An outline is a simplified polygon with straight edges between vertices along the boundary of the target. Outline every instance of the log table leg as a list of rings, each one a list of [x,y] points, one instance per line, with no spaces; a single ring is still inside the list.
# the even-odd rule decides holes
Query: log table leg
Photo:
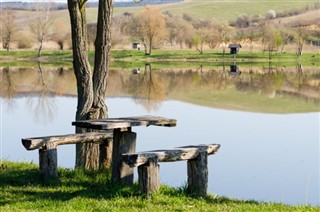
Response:
[[[188,161],[187,163],[188,181],[188,191],[192,194],[197,194],[203,197],[207,195],[208,178],[207,157],[207,152],[205,151],[201,151],[197,157]]]
[[[116,182],[127,183],[125,184],[133,185],[133,176],[134,170],[122,161],[122,154],[125,153],[134,153],[136,150],[136,134],[135,132],[131,132],[131,128],[128,128],[126,132],[121,129],[114,129],[113,134],[113,141],[112,162],[112,180]]]

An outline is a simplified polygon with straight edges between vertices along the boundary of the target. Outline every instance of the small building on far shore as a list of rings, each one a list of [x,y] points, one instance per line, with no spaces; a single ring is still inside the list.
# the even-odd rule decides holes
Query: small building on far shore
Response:
[[[230,48],[230,54],[237,54],[238,53],[240,48],[241,48],[241,45],[239,44],[229,44],[228,48]]]
[[[138,42],[133,42],[132,44],[132,48],[138,50],[142,49],[141,48],[141,44]]]

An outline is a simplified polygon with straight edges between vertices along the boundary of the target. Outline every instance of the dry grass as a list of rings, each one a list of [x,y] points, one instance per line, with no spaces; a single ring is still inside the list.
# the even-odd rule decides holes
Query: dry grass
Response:
[[[257,14],[265,15],[269,9],[273,9],[277,11],[289,10],[306,7],[308,5],[313,6],[317,0],[301,1],[290,0],[282,1],[248,0],[244,1],[234,0],[185,0],[187,1],[177,3],[158,5],[162,11],[168,11],[176,15],[181,15],[185,13],[196,18],[214,18],[228,20],[235,20],[240,14],[259,15]],[[320,9],[312,11],[308,11],[302,14],[294,16],[282,18],[273,19],[274,24],[282,24],[288,26],[300,26],[298,25],[309,26],[308,30],[320,30],[319,24],[320,22]],[[19,29],[18,37],[25,39],[29,36],[30,38],[30,28],[28,23],[32,22],[36,16],[34,11],[14,11],[15,19]],[[70,31],[70,23],[68,10],[61,10],[57,11],[53,11],[52,14],[54,21],[53,26],[58,26],[68,32]],[[139,6],[135,7],[120,7],[114,8],[114,17],[125,12],[137,13],[142,11],[145,7]],[[90,23],[96,22],[97,16],[97,8],[87,8],[87,22]],[[44,44],[46,49],[57,49],[58,47],[54,42]],[[35,49],[38,46],[34,45],[31,49]]]
[[[313,25],[314,26],[318,25],[318,29],[320,29],[320,24],[319,26],[320,20],[320,9],[318,9],[316,10],[308,11],[304,13],[297,15],[288,17],[280,18],[273,20],[273,22],[278,23],[280,23],[286,26],[292,27],[299,26],[309,26]]]

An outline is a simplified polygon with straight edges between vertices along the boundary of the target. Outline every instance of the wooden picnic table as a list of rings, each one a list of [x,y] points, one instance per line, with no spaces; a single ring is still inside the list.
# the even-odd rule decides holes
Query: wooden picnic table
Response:
[[[135,126],[159,126],[172,127],[176,126],[176,120],[162,117],[152,116],[137,116],[135,117],[111,118],[104,119],[90,120],[76,121],[72,122],[72,125],[82,128],[91,129],[103,130],[108,131],[113,130],[112,165],[112,178],[114,181],[126,183],[133,184],[133,168],[122,162],[122,154],[129,153],[136,153],[136,133],[132,132],[131,128]]]

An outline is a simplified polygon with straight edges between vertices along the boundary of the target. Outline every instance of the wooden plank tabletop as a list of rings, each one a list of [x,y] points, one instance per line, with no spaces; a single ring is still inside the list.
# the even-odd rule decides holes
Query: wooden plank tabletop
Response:
[[[176,126],[176,122],[178,122],[174,119],[170,119],[162,117],[152,116],[150,116],[146,115],[148,116],[127,117],[102,119],[92,120],[76,121],[72,122],[72,125],[77,127],[93,129],[106,130],[114,129],[119,128],[126,128],[136,126],[161,126],[172,127]]]

